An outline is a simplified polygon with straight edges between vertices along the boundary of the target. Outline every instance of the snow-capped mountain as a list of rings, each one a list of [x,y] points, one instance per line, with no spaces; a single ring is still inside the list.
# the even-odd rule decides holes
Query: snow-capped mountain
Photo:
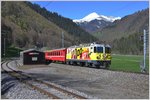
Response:
[[[101,29],[107,26],[112,24],[115,20],[118,20],[122,18],[119,17],[107,16],[96,14],[98,13],[94,12],[90,14],[81,19],[76,19],[72,21],[76,23],[77,23],[77,24],[87,31],[91,33],[92,32],[96,31],[97,29]]]
[[[93,20],[102,20],[112,22],[116,20],[121,19],[121,17],[117,17],[109,16],[99,15],[95,12],[92,13],[81,19],[76,19],[72,21],[77,22],[89,22]]]

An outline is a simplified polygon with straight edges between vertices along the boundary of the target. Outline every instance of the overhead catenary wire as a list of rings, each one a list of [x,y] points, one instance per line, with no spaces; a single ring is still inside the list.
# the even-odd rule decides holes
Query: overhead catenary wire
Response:
[[[46,7],[50,5],[48,4],[50,4],[54,1],[50,1],[43,7],[47,8]]]

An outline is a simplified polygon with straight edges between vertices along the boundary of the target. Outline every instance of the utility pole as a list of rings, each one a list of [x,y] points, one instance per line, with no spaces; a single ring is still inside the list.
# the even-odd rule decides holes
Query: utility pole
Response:
[[[147,38],[148,35],[145,29],[144,29],[143,33],[144,31],[143,38],[143,52],[144,56],[143,60],[143,64],[141,68],[142,69],[141,72],[145,73],[146,71],[146,54],[147,46],[147,42],[148,38],[147,40],[148,36]]]
[[[64,34],[62,30],[62,48],[64,48]]]
[[[145,67],[146,69],[146,30],[144,28],[144,37],[143,35],[144,43],[144,50],[143,48],[144,54],[144,61],[143,68],[144,66],[143,71],[144,73],[146,71]]]
[[[5,56],[6,46],[6,42],[5,44],[6,41],[6,38],[4,36],[4,58]]]

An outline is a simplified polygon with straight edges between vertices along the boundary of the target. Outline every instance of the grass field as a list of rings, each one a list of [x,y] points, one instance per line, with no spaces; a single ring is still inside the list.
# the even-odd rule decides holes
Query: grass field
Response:
[[[143,56],[131,55],[112,55],[112,61],[111,65],[110,70],[116,70],[123,71],[136,72],[140,72],[141,71],[140,66],[141,61],[143,60]],[[148,58],[147,56],[146,61],[147,70],[149,70],[149,56]]]

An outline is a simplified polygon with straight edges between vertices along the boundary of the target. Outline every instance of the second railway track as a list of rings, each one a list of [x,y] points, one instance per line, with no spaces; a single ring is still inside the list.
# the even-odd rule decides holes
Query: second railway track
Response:
[[[87,98],[83,96],[72,92],[65,89],[59,87],[51,83],[46,82],[41,80],[35,79],[37,78],[32,78],[32,77],[26,74],[21,72],[14,69],[9,66],[10,61],[6,62],[5,62],[1,64],[2,70],[9,74],[10,75],[14,77],[21,82],[29,86],[34,89],[38,90],[40,93],[44,93],[46,95],[50,98],[55,99],[69,99],[73,98],[78,99],[85,99]],[[3,64],[5,64],[5,67],[7,67],[7,70],[5,69]]]

